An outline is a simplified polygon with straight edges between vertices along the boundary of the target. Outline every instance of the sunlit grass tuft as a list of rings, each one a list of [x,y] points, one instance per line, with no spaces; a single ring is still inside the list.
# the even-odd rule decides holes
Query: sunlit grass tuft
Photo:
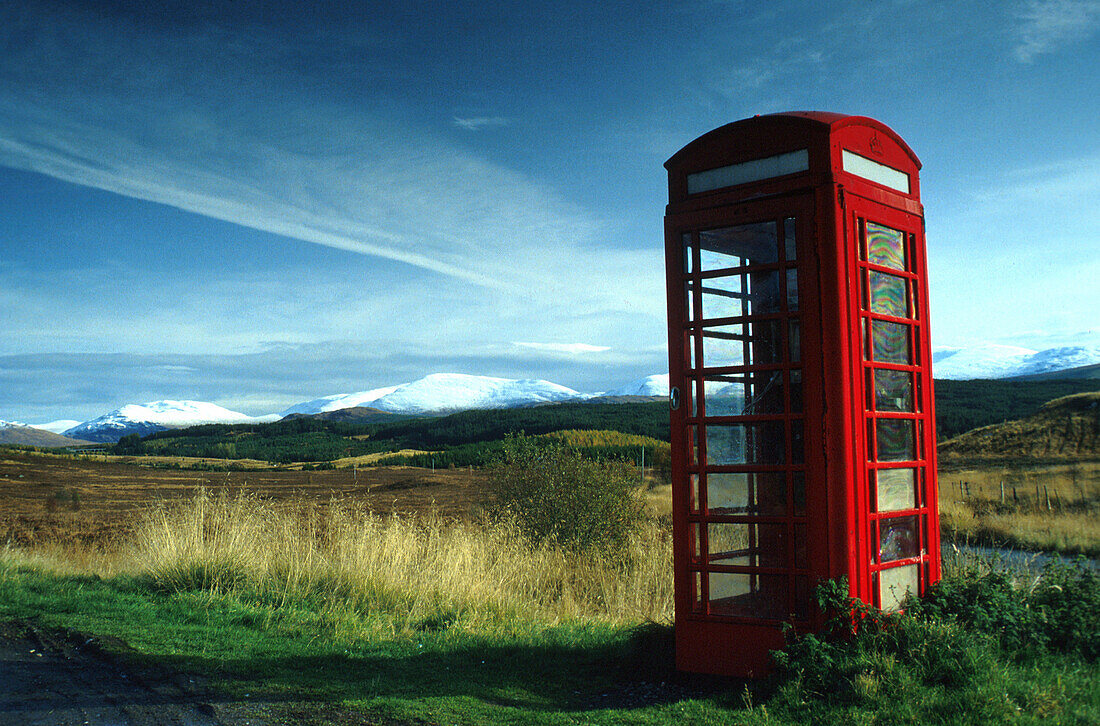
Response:
[[[615,623],[672,620],[671,537],[655,523],[649,524],[629,542],[630,556],[613,560],[573,554],[556,547],[532,547],[508,524],[485,525],[445,519],[436,515],[415,517],[381,516],[358,512],[334,502],[322,508],[314,505],[279,505],[246,496],[214,496],[201,492],[186,505],[156,509],[137,530],[133,540],[117,555],[116,569],[139,577],[157,589],[168,591],[206,591],[238,595],[279,606],[280,602],[309,600],[321,607],[389,614],[396,630],[430,627],[483,627],[521,619],[552,624],[566,620],[595,619]]]

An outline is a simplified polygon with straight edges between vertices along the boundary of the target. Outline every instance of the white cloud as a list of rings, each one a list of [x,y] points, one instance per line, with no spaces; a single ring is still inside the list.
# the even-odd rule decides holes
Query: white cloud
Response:
[[[563,353],[573,355],[589,353],[602,353],[610,350],[610,346],[600,346],[582,343],[555,343],[521,342],[516,341],[512,345],[522,348],[555,353]]]
[[[484,116],[480,117],[475,117],[461,118],[456,116],[453,121],[456,126],[469,131],[478,131],[489,128],[497,128],[506,126],[510,124],[511,120],[505,117],[494,116],[488,117]]]
[[[1018,60],[1029,64],[1039,55],[1057,51],[1061,46],[1087,39],[1100,24],[1100,0],[1029,0],[1017,14],[1020,23],[1016,30],[1016,44],[1013,51]]]

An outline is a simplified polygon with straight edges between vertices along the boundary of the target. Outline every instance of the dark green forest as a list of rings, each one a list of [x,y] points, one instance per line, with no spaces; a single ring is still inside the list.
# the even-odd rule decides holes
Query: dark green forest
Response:
[[[428,449],[442,452],[395,462],[417,465],[482,465],[497,451],[506,434],[518,432],[535,435],[570,429],[603,430],[645,436],[667,442],[669,435],[668,408],[664,402],[649,403],[604,404],[570,403],[514,409],[465,411],[443,417],[407,419],[395,422],[364,424],[328,421],[315,418],[296,418],[268,424],[227,425],[213,424],[159,432],[142,438],[135,435],[125,437],[113,447],[114,453],[230,459],[258,459],[278,463],[309,461],[323,462],[345,457],[412,449]],[[592,456],[611,455],[613,447],[590,447]]]
[[[572,429],[610,431],[643,436],[662,441],[669,440],[668,408],[664,402],[615,404],[571,403],[511,409],[466,411],[442,417],[408,418],[382,423],[339,422],[305,417],[258,425],[206,425],[160,432],[141,438],[136,435],[125,437],[112,448],[118,454],[148,454],[226,459],[259,459],[276,463],[303,462],[330,462],[338,458],[411,449],[430,450],[436,453],[390,459],[385,463],[401,463],[419,466],[481,466],[497,453],[506,434],[520,432],[537,435]],[[935,382],[937,427],[940,440],[946,440],[971,429],[1029,416],[1050,399],[1081,392],[1100,390],[1100,380],[1010,381],[984,380]],[[593,458],[618,457],[638,461],[642,447],[610,444],[584,447],[584,454]],[[646,446],[647,461],[661,455],[657,448]]]
[[[943,441],[975,428],[1031,416],[1044,404],[1054,399],[1073,394],[1100,390],[1100,379],[1077,379],[1073,380],[938,380],[934,381],[938,440]]]

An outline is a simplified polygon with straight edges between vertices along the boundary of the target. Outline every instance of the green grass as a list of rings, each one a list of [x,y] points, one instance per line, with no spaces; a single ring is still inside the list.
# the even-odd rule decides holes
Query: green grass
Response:
[[[797,641],[776,677],[759,683],[680,676],[671,671],[671,628],[652,624],[614,625],[588,619],[551,624],[514,614],[474,629],[463,624],[461,611],[395,627],[393,613],[304,596],[276,599],[262,591],[173,590],[142,576],[99,577],[52,574],[17,553],[0,554],[0,618],[120,638],[136,650],[124,656],[210,677],[212,684],[235,697],[329,704],[400,722],[478,724],[640,724],[682,722],[709,724],[1036,723],[1100,723],[1100,691],[1095,648],[1099,638],[1100,590],[1093,575],[1067,570],[1038,582],[1015,583],[1007,576],[986,570],[959,573],[905,617],[871,617],[855,639],[837,631]]]

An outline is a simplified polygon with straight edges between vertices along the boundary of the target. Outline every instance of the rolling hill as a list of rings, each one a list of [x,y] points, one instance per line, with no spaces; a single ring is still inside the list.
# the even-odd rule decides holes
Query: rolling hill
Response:
[[[29,446],[45,448],[56,448],[86,444],[91,442],[65,436],[41,429],[18,423],[0,421],[0,444],[18,446]]]
[[[941,460],[962,459],[1011,459],[1026,458],[1042,460],[1081,460],[1100,459],[1100,391],[1067,396],[1048,402],[1032,415],[1022,419],[988,426],[969,431],[941,444],[939,450]]]

